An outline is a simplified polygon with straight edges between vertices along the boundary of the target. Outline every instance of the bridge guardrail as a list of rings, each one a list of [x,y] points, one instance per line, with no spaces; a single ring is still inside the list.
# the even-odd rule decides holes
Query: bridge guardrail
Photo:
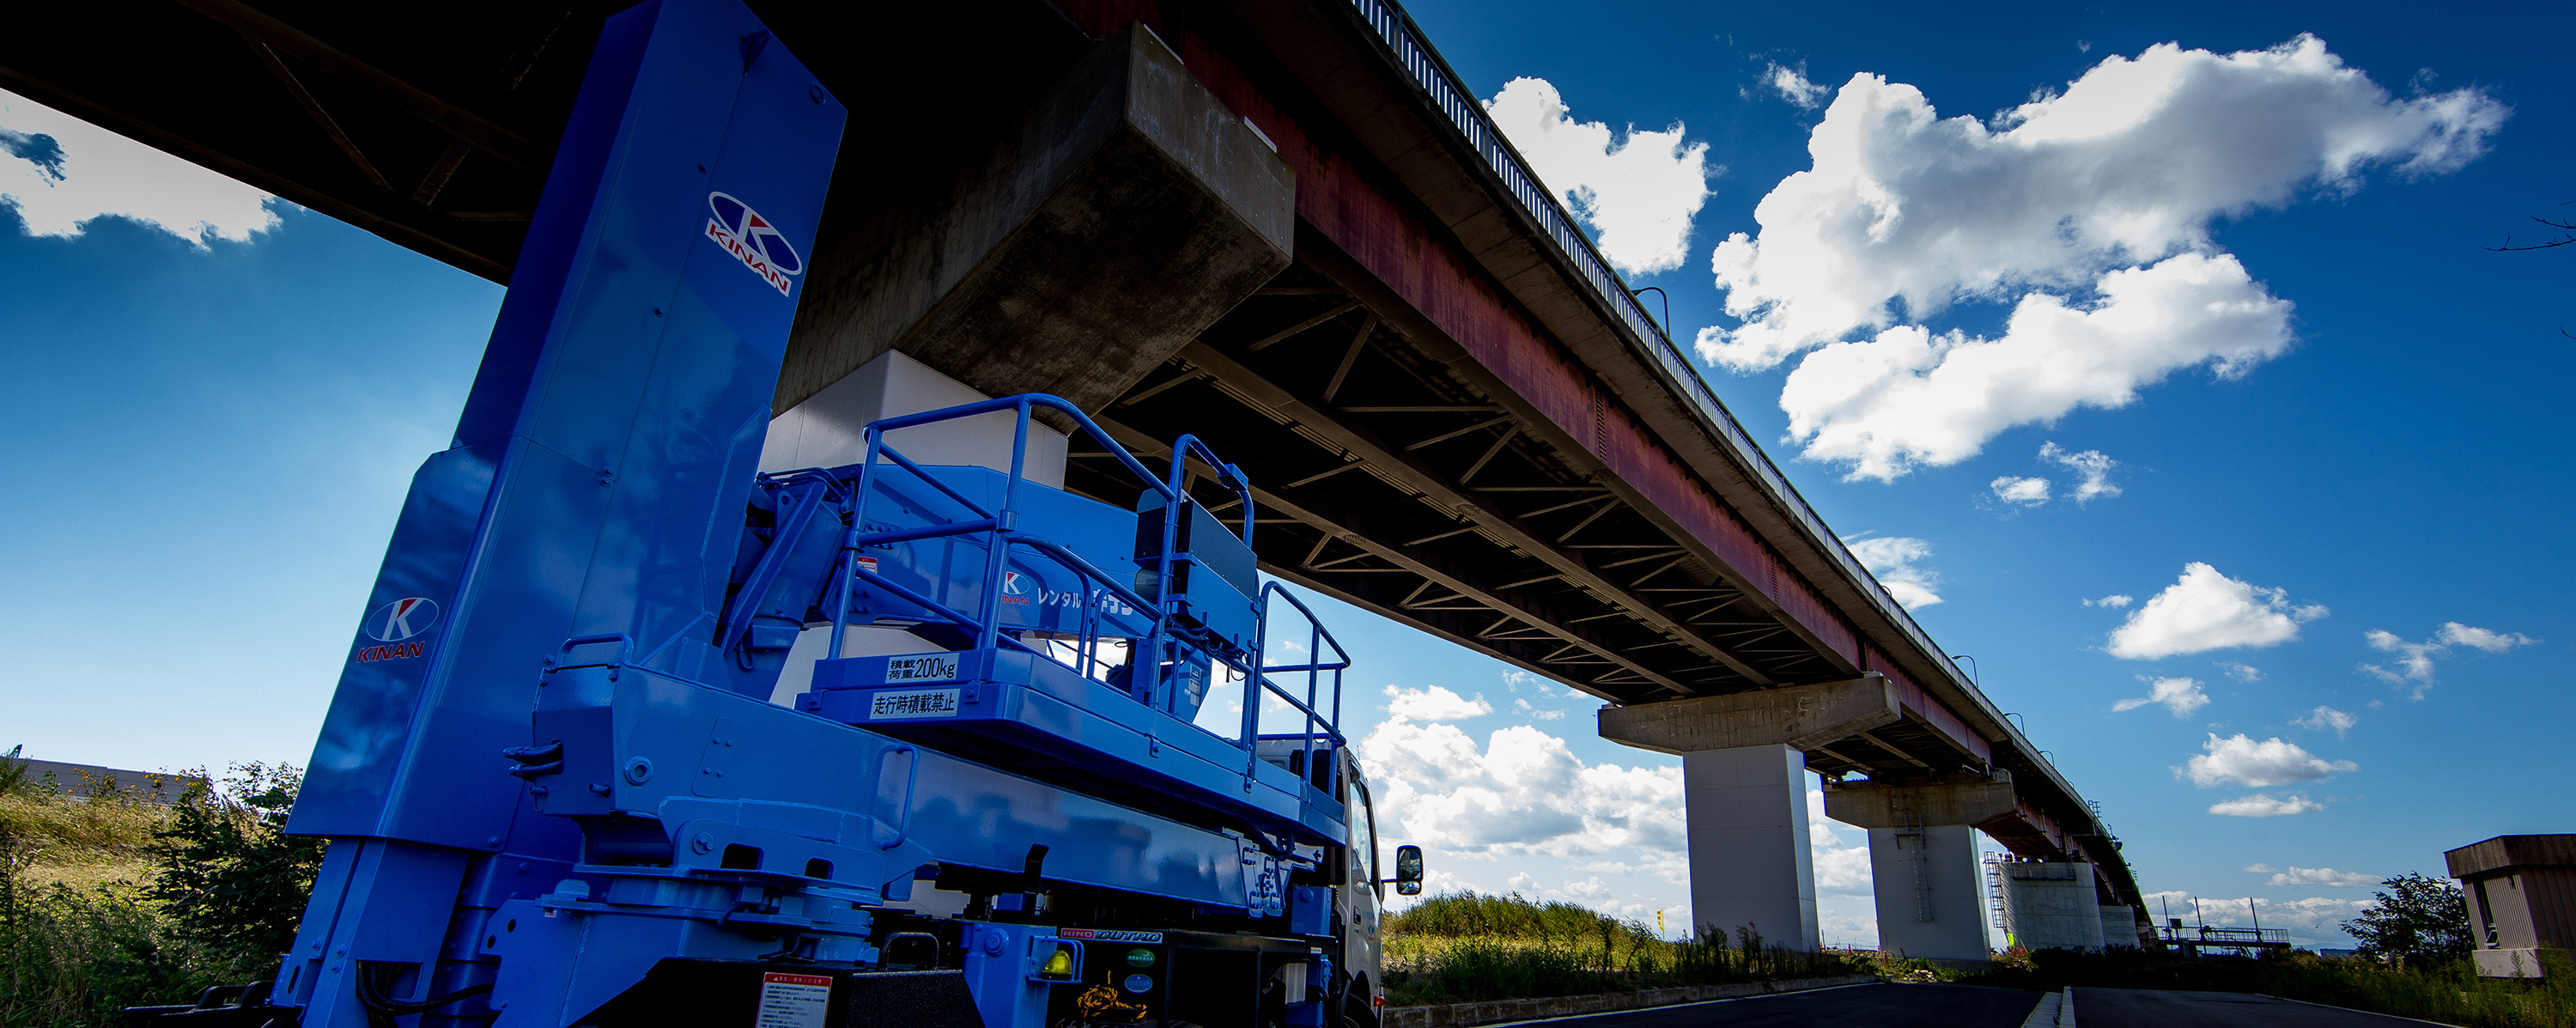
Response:
[[[1876,606],[1939,664],[1953,684],[1982,700],[1982,692],[1948,661],[1944,652],[1844,545],[1718,399],[1693,364],[1651,318],[1549,189],[1529,170],[1475,98],[1398,5],[1388,0],[1347,0],[1394,57],[1530,215],[1602,301],[1646,346],[1647,354],[1686,390],[1695,407],[1771,494],[1773,499],[1861,584]]]

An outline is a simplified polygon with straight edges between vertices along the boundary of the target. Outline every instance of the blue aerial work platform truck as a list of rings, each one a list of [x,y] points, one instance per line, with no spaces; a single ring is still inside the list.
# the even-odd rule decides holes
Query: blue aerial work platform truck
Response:
[[[330,839],[306,915],[275,979],[132,1015],[137,1022],[319,1028],[705,1025],[749,1028],[1373,1025],[1382,1000],[1377,929],[1384,885],[1419,892],[1420,852],[1408,846],[1382,879],[1365,784],[1337,722],[1344,653],[1300,601],[1256,574],[1250,488],[1237,469],[1185,436],[1163,474],[1147,470],[1069,403],[1034,393],[877,420],[856,462],[772,473],[756,471],[798,291],[846,111],[737,0],[653,0],[608,20],[453,442],[416,474],[287,829]],[[1030,480],[1031,413],[1045,407],[1101,441],[1133,478],[1134,503],[1107,504]],[[1008,468],[919,465],[886,436],[999,413],[1018,419]],[[830,640],[792,704],[771,697],[808,632]],[[844,638],[900,630],[915,651],[843,655]],[[1192,493],[1194,471],[1240,513],[1229,522]]]

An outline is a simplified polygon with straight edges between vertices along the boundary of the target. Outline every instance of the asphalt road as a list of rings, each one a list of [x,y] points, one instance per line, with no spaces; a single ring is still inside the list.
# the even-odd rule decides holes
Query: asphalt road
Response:
[[[1574,1028],[2020,1028],[2040,998],[2040,993],[1978,986],[1877,984],[1554,1020],[1545,1023]],[[2073,990],[2079,1028],[2410,1028],[2425,1022],[2243,994],[2084,988]]]
[[[2078,1028],[2396,1028],[2423,1025],[2422,1021],[2287,1001],[2263,996],[2229,993],[2080,988],[2073,990]]]
[[[1547,1022],[1572,1028],[1856,1028],[2019,1028],[2041,994],[2018,990],[1972,986],[1876,984],[1582,1017]],[[2160,1025],[2156,1028],[2190,1028],[2182,1025]]]

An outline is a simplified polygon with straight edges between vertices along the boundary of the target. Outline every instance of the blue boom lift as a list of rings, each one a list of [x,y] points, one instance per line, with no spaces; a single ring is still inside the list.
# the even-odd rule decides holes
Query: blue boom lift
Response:
[[[850,465],[755,474],[800,280],[846,112],[737,0],[652,0],[607,22],[454,442],[416,474],[288,828],[331,841],[295,944],[274,980],[136,1014],[137,1020],[252,1026],[939,1026],[1374,1024],[1379,999],[1377,922],[1383,884],[1419,891],[1419,851],[1381,880],[1365,786],[1336,722],[1346,654],[1298,600],[1256,575],[1249,487],[1240,472],[1186,436],[1157,476],[1064,400],[1029,394],[877,421]],[[1120,458],[1139,499],[1118,507],[1036,483],[1026,476],[1032,411],[1050,407]],[[1009,469],[920,465],[887,444],[886,433],[997,413],[1018,419]],[[831,640],[792,707],[769,699],[807,631]],[[917,653],[843,656],[846,635],[903,629]],[[1229,525],[1190,492],[1193,458],[1245,514]],[[1264,709],[1295,731],[1262,733]]]

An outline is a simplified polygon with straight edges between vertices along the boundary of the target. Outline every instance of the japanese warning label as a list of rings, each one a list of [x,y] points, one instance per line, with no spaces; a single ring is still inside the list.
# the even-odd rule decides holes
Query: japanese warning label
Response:
[[[825,1028],[828,1016],[832,979],[826,976],[804,975],[766,971],[763,975],[760,999],[755,1022],[756,1028]]]
[[[887,720],[954,717],[958,715],[961,692],[958,688],[878,691],[873,697],[869,716],[871,720]]]

